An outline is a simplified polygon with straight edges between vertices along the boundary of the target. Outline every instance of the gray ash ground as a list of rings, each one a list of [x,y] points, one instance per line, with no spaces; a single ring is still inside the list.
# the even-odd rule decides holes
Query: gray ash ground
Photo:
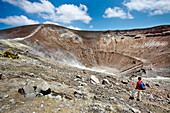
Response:
[[[26,53],[28,54],[23,54],[22,58],[16,59],[0,58],[0,72],[1,76],[0,83],[0,113],[40,113],[44,112],[53,113],[59,112],[68,113],[86,113],[90,112],[99,113],[111,113],[109,112],[130,113],[132,112],[137,113],[166,113],[170,112],[169,103],[170,105],[170,98],[169,79],[155,80],[145,78],[143,81],[146,85],[147,90],[143,91],[142,97],[142,101],[130,100],[129,99],[131,92],[135,87],[137,79],[133,78],[132,80],[125,76],[118,75],[114,76],[112,75],[73,67],[63,64],[48,60],[32,54]],[[51,89],[51,93],[47,95],[36,95],[35,97],[25,98],[25,96],[18,93],[18,89],[22,88],[28,84],[28,83],[33,82],[39,84],[43,82],[48,83],[48,87]],[[91,77],[93,74],[96,78],[94,81]]]

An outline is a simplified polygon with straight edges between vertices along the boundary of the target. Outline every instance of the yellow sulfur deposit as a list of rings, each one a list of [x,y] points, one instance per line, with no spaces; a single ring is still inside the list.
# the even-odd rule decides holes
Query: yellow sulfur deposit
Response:
[[[3,57],[3,53],[0,52],[0,57]]]
[[[11,50],[13,49],[7,49],[7,51],[6,49],[4,53],[0,53],[0,57],[5,57],[13,59],[18,59],[19,57],[17,53],[13,53],[15,52]]]

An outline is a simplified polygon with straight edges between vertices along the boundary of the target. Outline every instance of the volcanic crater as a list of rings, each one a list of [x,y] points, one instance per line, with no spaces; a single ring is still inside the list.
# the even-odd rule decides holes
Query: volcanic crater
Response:
[[[79,31],[70,29],[55,25],[49,24],[42,24],[38,25],[34,25],[24,26],[8,29],[2,30],[0,31],[1,41],[1,46],[14,48],[21,51],[27,51],[34,52],[35,54],[43,56],[50,59],[71,64],[77,63],[83,66],[92,68],[93,67],[100,69],[103,69],[112,73],[117,74],[133,75],[137,72],[144,72],[149,74],[147,75],[158,75],[165,76],[169,75],[170,71],[170,65],[169,61],[170,57],[170,26],[168,25],[144,29],[124,30],[120,30],[110,31],[112,30],[104,31]]]

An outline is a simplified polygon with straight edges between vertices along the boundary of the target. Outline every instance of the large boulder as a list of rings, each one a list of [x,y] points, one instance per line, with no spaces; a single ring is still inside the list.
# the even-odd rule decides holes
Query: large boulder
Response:
[[[18,91],[21,95],[22,94],[27,98],[33,98],[37,96],[38,95],[42,94],[43,95],[47,95],[51,93],[51,89],[49,84],[47,82],[43,81],[36,81],[38,82],[33,81],[29,81],[24,87],[19,89]]]

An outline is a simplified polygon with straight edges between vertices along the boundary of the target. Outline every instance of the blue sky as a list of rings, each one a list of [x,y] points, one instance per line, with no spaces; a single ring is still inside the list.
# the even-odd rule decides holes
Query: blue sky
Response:
[[[87,30],[119,30],[126,29],[143,28],[156,26],[161,25],[170,25],[170,0],[0,0],[0,8],[1,12],[0,17],[0,29],[12,28],[13,27],[25,25],[36,24],[51,23],[67,27],[74,29]]]

